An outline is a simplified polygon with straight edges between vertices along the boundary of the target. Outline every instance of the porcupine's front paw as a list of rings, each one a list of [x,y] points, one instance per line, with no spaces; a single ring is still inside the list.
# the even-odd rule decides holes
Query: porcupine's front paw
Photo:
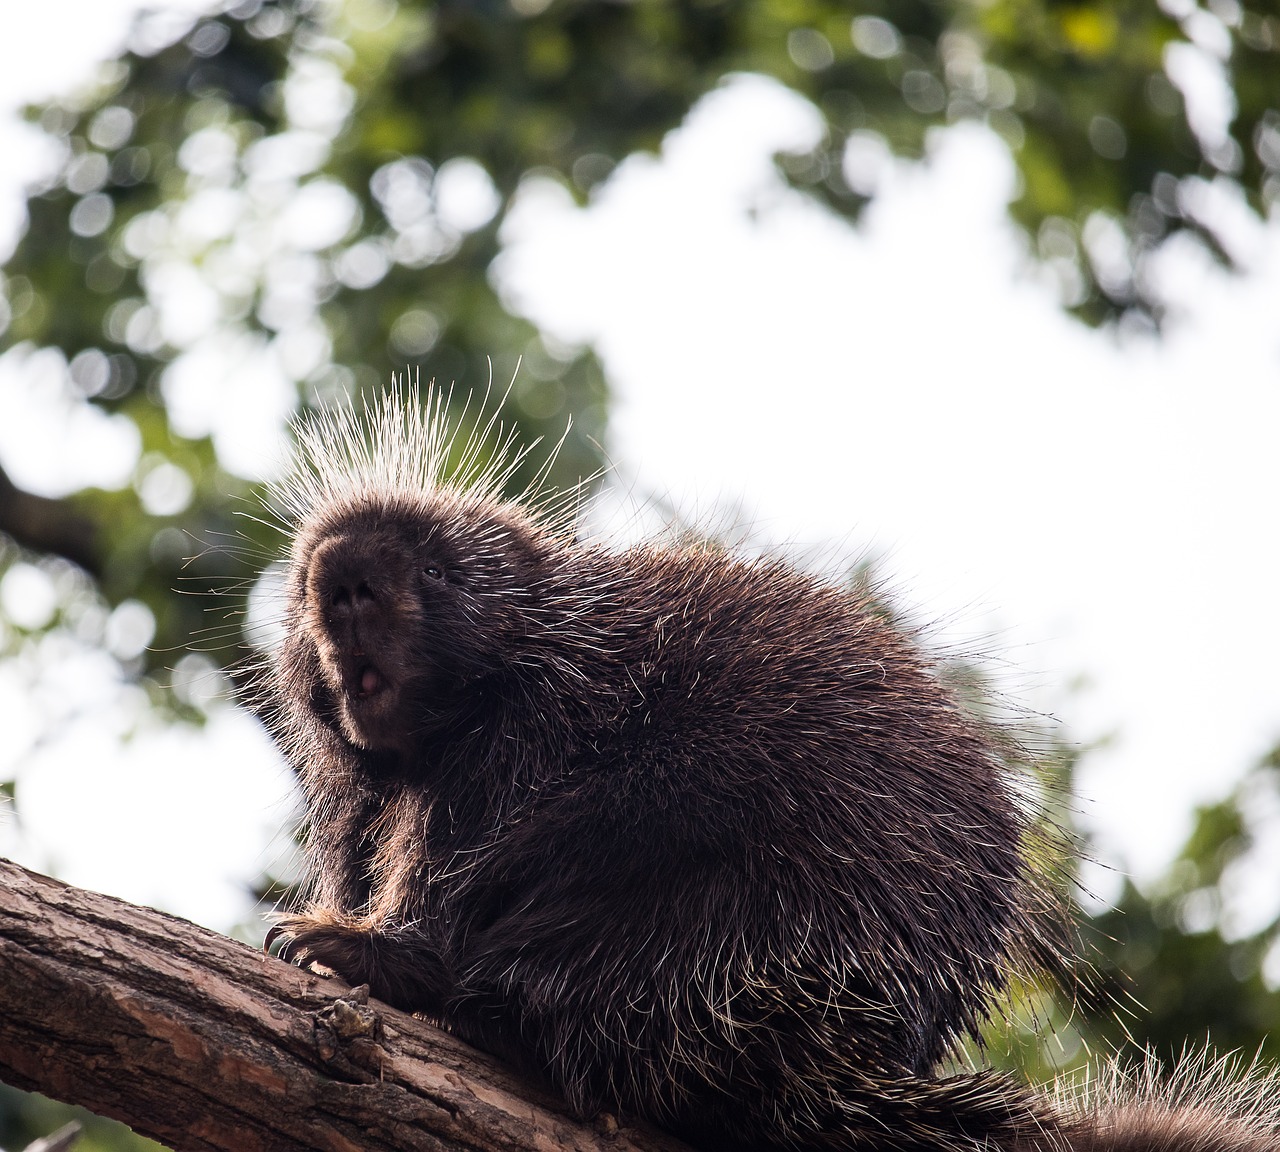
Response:
[[[268,932],[263,945],[264,951],[273,952],[278,958],[303,967],[318,965],[330,970],[352,985],[370,983],[375,965],[375,933],[358,921],[322,911],[309,913],[286,915],[277,919]]]
[[[263,949],[299,966],[322,966],[353,985],[368,984],[372,996],[403,1010],[440,1018],[446,1002],[457,988],[452,966],[442,955],[433,939],[428,938],[418,926],[374,925],[365,920],[315,908],[307,913],[281,916],[268,932]]]

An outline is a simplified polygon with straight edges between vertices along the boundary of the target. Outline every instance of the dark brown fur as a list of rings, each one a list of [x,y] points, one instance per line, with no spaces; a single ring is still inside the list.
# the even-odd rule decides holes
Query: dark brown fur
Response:
[[[778,560],[746,560],[711,548],[646,546],[619,551],[573,544],[474,477],[457,489],[439,482],[430,454],[440,433],[392,405],[370,456],[350,465],[317,438],[313,473],[290,494],[298,517],[288,576],[287,635],[273,674],[276,728],[307,794],[311,888],[306,909],[277,925],[282,957],[325,965],[392,1004],[433,1017],[466,1040],[547,1077],[582,1115],[602,1108],[664,1124],[704,1148],[1058,1149],[1068,1138],[1051,1105],[992,1073],[935,1080],[935,1066],[971,1031],[1015,973],[1055,963],[1057,929],[1024,859],[1027,825],[1000,757],[939,683],[926,653],[862,594],[807,576]]]

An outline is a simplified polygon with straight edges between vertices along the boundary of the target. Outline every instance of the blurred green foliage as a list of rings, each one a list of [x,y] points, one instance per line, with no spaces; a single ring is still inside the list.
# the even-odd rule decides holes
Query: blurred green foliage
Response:
[[[875,191],[875,155],[922,156],[931,128],[981,120],[1008,142],[1021,182],[1012,210],[1039,258],[1057,272],[1065,305],[1089,323],[1159,324],[1163,310],[1149,260],[1171,236],[1194,237],[1228,265],[1238,256],[1204,205],[1213,188],[1260,215],[1280,201],[1280,7],[1275,0],[985,0],[870,0],[852,5],[824,0],[334,0],[232,0],[184,27],[156,16],[140,20],[128,50],[83,91],[29,112],[61,152],[55,172],[28,199],[28,227],[2,274],[0,341],[22,371],[53,373],[73,399],[126,419],[138,432],[139,458],[129,485],[44,501],[0,478],[0,570],[34,564],[53,591],[53,606],[43,619],[0,621],[0,656],[37,662],[66,639],[107,648],[159,707],[197,717],[199,672],[235,666],[252,575],[280,548],[253,476],[240,475],[216,442],[218,418],[190,415],[191,393],[225,418],[296,395],[304,405],[369,393],[407,366],[467,393],[505,387],[523,357],[506,409],[525,437],[559,437],[570,412],[575,420],[552,479],[568,485],[598,468],[609,391],[591,351],[559,346],[505,307],[490,278],[504,217],[525,178],[556,179],[583,203],[624,157],[656,148],[699,98],[734,72],[766,73],[806,97],[821,111],[827,130],[812,151],[776,158],[788,181],[852,222]],[[1074,1060],[1082,1036],[1104,1046],[1128,1033],[1169,1053],[1189,1035],[1252,1051],[1275,1026],[1275,919],[1239,934],[1223,911],[1230,882],[1256,845],[1250,804],[1276,789],[1275,757],[1226,802],[1204,812],[1178,866],[1150,898],[1130,888],[1096,923],[1101,972],[1133,1012],[1039,1004],[1031,1012],[1059,1020],[1056,1054],[1015,1026],[999,1039],[1031,1069],[1050,1070]],[[32,1135],[39,1107],[0,1093],[0,1138],[11,1146]],[[1224,123],[1188,108],[1178,84],[1190,69],[1223,93]]]
[[[1127,882],[1115,907],[1093,920],[1105,971],[1130,994],[1138,1007],[1125,1023],[1135,1042],[1169,1060],[1187,1045],[1210,1040],[1221,1050],[1238,1050],[1248,1057],[1259,1051],[1272,1062],[1280,1056],[1280,900],[1275,881],[1274,845],[1280,844],[1280,750],[1277,746],[1223,801],[1197,810],[1194,829],[1173,867],[1150,894],[1141,893]],[[1114,1023],[1103,1035],[1118,1041],[1118,1029]]]
[[[1276,885],[1276,846],[1280,844],[1280,749],[1278,745],[1220,802],[1196,810],[1191,834],[1169,871],[1150,891],[1141,891],[1126,879],[1114,904],[1081,916],[1083,976],[1080,994],[1073,1002],[1035,987],[1014,1004],[1010,1018],[993,1020],[985,1035],[985,1055],[1001,1066],[1018,1069],[1039,1082],[1114,1057],[1132,1065],[1147,1050],[1171,1068],[1184,1052],[1210,1049],[1274,1063],[1280,1055],[1280,895]],[[1064,748],[1047,759],[1070,775],[1078,754]]]
[[[82,1108],[67,1106],[34,1093],[24,1093],[0,1084],[0,1148],[12,1152],[22,1152],[30,1142],[55,1131],[72,1119],[81,1123],[81,1131],[72,1145],[73,1152],[157,1152],[162,1146],[137,1135],[122,1124],[96,1116]]]

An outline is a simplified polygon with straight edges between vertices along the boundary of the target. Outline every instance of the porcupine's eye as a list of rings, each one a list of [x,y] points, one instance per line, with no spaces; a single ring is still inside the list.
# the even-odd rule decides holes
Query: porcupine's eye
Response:
[[[443,579],[444,574],[442,569],[437,565],[432,564],[425,567],[424,571],[426,576],[434,580],[438,580]]]

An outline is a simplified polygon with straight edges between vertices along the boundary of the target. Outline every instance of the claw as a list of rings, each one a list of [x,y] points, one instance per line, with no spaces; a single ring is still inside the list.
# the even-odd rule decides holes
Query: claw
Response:
[[[300,964],[308,951],[303,939],[307,926],[294,917],[283,917],[268,928],[262,947],[265,954],[272,954],[273,946],[275,957],[287,963]]]

